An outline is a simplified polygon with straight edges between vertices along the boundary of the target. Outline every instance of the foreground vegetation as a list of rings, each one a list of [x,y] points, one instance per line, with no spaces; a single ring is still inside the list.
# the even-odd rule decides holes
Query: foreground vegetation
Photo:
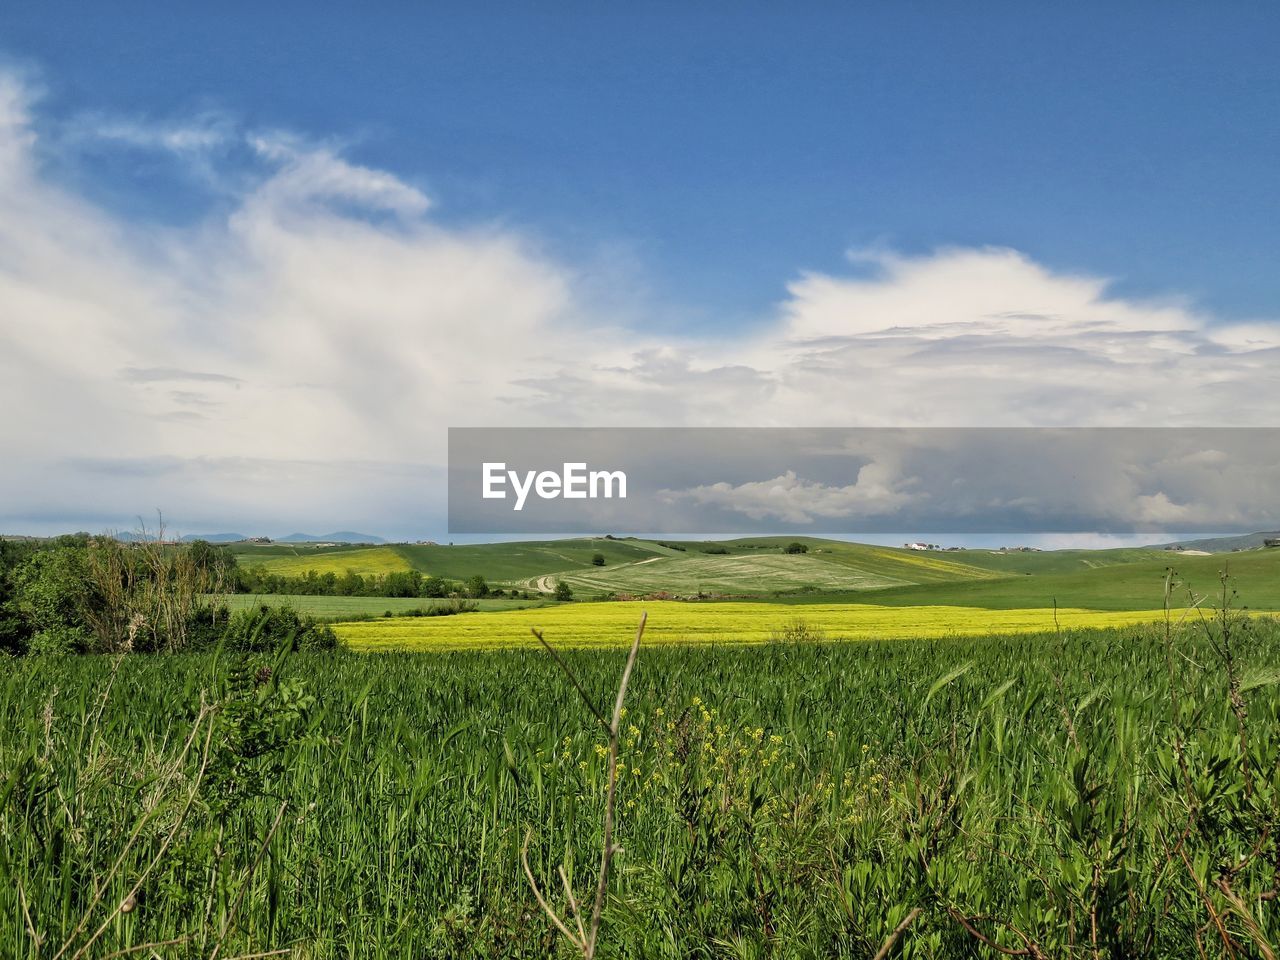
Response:
[[[0,654],[171,653],[219,647],[239,651],[273,649],[286,642],[294,648],[331,649],[337,641],[331,629],[292,607],[254,603],[232,611],[221,598],[235,571],[229,556],[201,541],[176,547],[157,537],[127,544],[113,537],[80,534],[43,541],[0,540]]]
[[[1273,957],[1280,935],[1277,906],[1280,826],[1280,633],[1272,621],[1228,618],[1189,624],[935,641],[812,643],[800,629],[781,642],[726,648],[667,645],[642,649],[627,701],[618,766],[618,854],[609,879],[597,955],[615,957]],[[0,688],[0,955],[18,958],[232,957],[271,951],[295,957],[543,957],[573,952],[535,902],[519,861],[528,834],[530,869],[561,914],[567,913],[557,867],[579,892],[595,884],[607,775],[607,743],[564,674],[544,651],[360,656],[328,653],[32,658],[7,663]],[[599,710],[613,700],[622,653],[567,650],[562,656]]]

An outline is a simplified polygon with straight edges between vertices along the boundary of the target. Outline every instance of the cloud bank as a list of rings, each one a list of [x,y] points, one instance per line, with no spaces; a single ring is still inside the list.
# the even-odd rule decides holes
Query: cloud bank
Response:
[[[1062,274],[1008,248],[944,249],[922,257],[859,253],[843,275],[802,273],[750,334],[657,335],[635,321],[626,289],[603,301],[587,275],[541,252],[536,238],[503,226],[449,227],[433,217],[433,198],[397,174],[353,164],[338,149],[279,132],[246,130],[219,116],[165,128],[98,117],[80,123],[75,140],[170,152],[176,161],[211,171],[233,149],[254,156],[256,173],[219,179],[229,201],[197,223],[178,227],[114,213],[61,182],[44,164],[49,150],[75,148],[47,133],[29,88],[16,75],[0,73],[0,434],[0,530],[61,529],[70,515],[110,525],[161,506],[190,530],[219,526],[355,525],[393,534],[439,532],[447,425],[737,426],[1159,426],[1270,425],[1280,422],[1280,323],[1225,325],[1182,301],[1142,302],[1114,297],[1105,278]],[[836,495],[858,501],[861,480]]]

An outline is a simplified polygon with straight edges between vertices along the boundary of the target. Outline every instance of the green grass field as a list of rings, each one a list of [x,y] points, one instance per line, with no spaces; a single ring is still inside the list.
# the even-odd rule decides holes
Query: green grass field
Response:
[[[697,546],[677,555],[649,557],[631,563],[562,572],[554,578],[566,580],[574,589],[590,593],[621,593],[642,594],[658,592],[681,594],[713,593],[758,595],[803,589],[866,591],[918,584],[986,579],[999,575],[940,555],[927,555],[904,550],[812,540],[809,554],[781,554],[779,543],[755,548],[736,542],[722,545],[733,552],[727,555],[709,554]]]
[[[894,958],[974,960],[1005,955],[1083,960],[1269,957],[1280,943],[1280,784],[1280,630],[1261,621],[1235,624],[1230,674],[1221,636],[1180,629],[1169,641],[1148,628],[928,640],[720,647],[655,643],[642,649],[623,717],[618,766],[616,856],[603,903],[600,958]],[[606,739],[555,662],[542,650],[439,653],[30,657],[6,663],[0,679],[0,956],[8,960],[277,957],[302,960],[498,957],[534,960],[575,955],[537,905],[520,857],[558,911],[568,909],[559,870],[583,902],[594,896],[608,777]],[[563,656],[593,704],[611,704],[623,658],[616,649],[566,650]],[[633,607],[584,605],[442,618],[458,624],[537,615],[557,641],[579,610],[618,616],[616,644],[631,636]],[[670,617],[717,606],[661,604],[652,610],[653,639],[660,640]]]
[[[621,565],[588,568],[556,575],[554,579],[567,581],[574,590],[585,594],[620,593],[645,594],[665,591],[680,594],[716,593],[731,594],[760,594],[805,588],[864,590],[913,584],[885,573],[844,567],[815,556],[766,554],[741,556],[656,557]],[[537,587],[536,578],[528,584]]]
[[[1239,604],[1260,610],[1280,610],[1280,549],[1204,556],[1186,556],[1159,551],[1152,557],[1111,564],[1102,564],[1061,572],[1029,573],[1001,579],[892,588],[874,593],[868,601],[889,605],[946,604],[1001,609],[1052,605],[1081,606],[1102,610],[1128,610],[1161,605],[1165,579],[1171,569],[1176,575],[1175,602],[1185,603],[1190,590],[1197,596],[1217,599],[1221,589],[1220,576],[1224,570],[1229,573]]]
[[[559,571],[590,567],[592,554],[602,552],[610,564],[630,562],[655,556],[674,555],[678,552],[643,541],[616,541],[601,538],[464,545],[420,545],[406,544],[354,547],[310,547],[306,545],[236,545],[237,562],[245,566],[261,566],[273,573],[296,576],[311,570],[341,574],[348,570],[364,574],[416,569],[423,573],[460,581],[479,574],[494,583],[513,583]]]
[[[317,619],[332,621],[370,616],[379,618],[389,611],[393,614],[447,604],[448,600],[420,598],[404,598],[289,595],[262,595],[232,594],[220,596],[218,602],[225,602],[232,611],[253,608],[263,604],[288,606]],[[539,599],[524,600],[516,599],[486,599],[467,601],[476,604],[479,611],[500,611],[552,605],[554,601]]]

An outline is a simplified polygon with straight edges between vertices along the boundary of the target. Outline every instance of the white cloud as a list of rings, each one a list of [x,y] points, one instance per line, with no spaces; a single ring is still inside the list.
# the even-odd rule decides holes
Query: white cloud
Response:
[[[681,502],[733,511],[755,520],[778,520],[786,523],[810,525],[816,520],[881,517],[891,515],[912,501],[913,478],[898,478],[894,466],[880,462],[872,462],[860,467],[854,484],[830,485],[801,478],[792,470],[770,480],[748,482],[736,485],[720,482],[679,491],[664,491],[663,498],[672,503]]]
[[[281,207],[304,206],[312,201],[341,200],[359,204],[369,210],[380,210],[412,217],[423,215],[431,204],[424,194],[388,173],[350,164],[327,148],[308,145],[284,134],[251,136],[248,142],[260,156],[276,165],[276,172],[251,195],[252,206],[269,208],[270,213],[279,215]],[[269,212],[259,209],[260,215]]]
[[[146,150],[162,150],[182,155],[199,153],[225,146],[235,138],[234,126],[228,117],[214,113],[206,113],[179,124],[154,123],[142,120],[87,116],[79,117],[67,132],[70,139],[84,141],[96,140]]]
[[[279,527],[307,523],[313,503],[349,504],[352,517],[392,532],[403,529],[405,503],[429,503],[422,514],[438,515],[440,488],[411,478],[442,463],[447,425],[1268,425],[1280,421],[1280,325],[1264,322],[1224,327],[1178,300],[1150,303],[1112,297],[1105,279],[1060,274],[1012,250],[956,248],[917,258],[880,254],[843,276],[804,274],[770,320],[751,335],[659,336],[616,319],[630,315],[623,289],[612,306],[582,292],[592,285],[517,231],[497,227],[447,228],[432,219],[431,197],[398,175],[350,163],[338,150],[279,133],[245,133],[217,116],[162,128],[98,120],[101,135],[142,147],[203,156],[236,137],[260,159],[263,175],[238,186],[230,207],[198,226],[179,228],[123,219],[58,184],[40,166],[35,142],[42,125],[21,80],[0,72],[0,404],[0,445],[10,466],[0,473],[1,525],[56,511],[130,515],[160,506],[181,516],[216,500],[226,525],[241,515],[280,517]],[[85,463],[186,463],[178,484],[171,470],[140,474],[129,484],[107,484]],[[369,465],[379,462],[403,485],[368,502]],[[298,484],[323,484],[317,499]],[[298,473],[297,463],[332,465]]]

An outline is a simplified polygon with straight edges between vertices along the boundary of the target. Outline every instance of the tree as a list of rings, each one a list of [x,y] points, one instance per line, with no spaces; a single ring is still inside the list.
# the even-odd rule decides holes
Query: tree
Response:
[[[420,596],[427,598],[442,598],[448,596],[453,586],[441,577],[429,575],[423,579],[420,590]]]
[[[0,538],[0,654],[6,653],[16,655],[25,652],[31,629],[29,624],[17,608],[15,577],[18,569],[27,557],[37,551],[36,541],[6,540]]]
[[[554,593],[555,599],[559,601],[569,601],[573,599],[573,593],[568,583],[562,580],[557,583]]]
[[[204,575],[221,580],[234,580],[237,572],[238,563],[234,554],[226,546],[218,546],[202,539],[196,539],[189,542],[186,547],[191,564]]]
[[[91,649],[92,639],[82,612],[90,605],[93,590],[86,569],[85,550],[75,547],[61,547],[32,554],[15,570],[13,607],[26,623],[29,636],[27,643],[29,652],[83,652]]]
[[[489,594],[489,589],[486,581],[484,577],[478,574],[469,578],[466,583],[466,591],[468,596],[474,599],[483,598]]]
[[[419,596],[423,578],[421,573],[415,569],[406,571],[391,571],[384,576],[382,596],[395,597],[410,598]]]
[[[791,542],[784,547],[784,553],[789,554],[804,554],[808,552],[808,547],[806,544],[799,542]]]
[[[366,588],[364,577],[348,568],[338,582],[337,591],[342,596],[362,596]]]
[[[604,566],[606,563],[605,557],[602,553],[596,552],[591,556],[591,563],[595,566]]]

